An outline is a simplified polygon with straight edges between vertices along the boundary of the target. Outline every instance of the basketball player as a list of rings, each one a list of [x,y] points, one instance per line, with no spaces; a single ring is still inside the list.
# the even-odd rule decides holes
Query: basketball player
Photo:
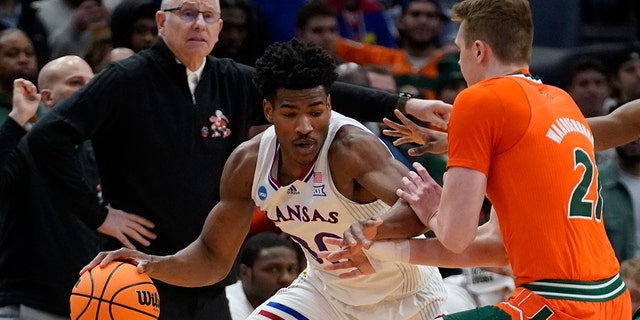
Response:
[[[357,220],[379,215],[390,209],[410,211],[408,205],[397,202],[395,191],[400,185],[400,179],[409,171],[401,163],[392,158],[389,151],[378,138],[356,121],[332,111],[328,88],[337,76],[333,59],[320,49],[296,40],[285,43],[273,44],[256,63],[255,83],[265,98],[263,104],[265,116],[274,126],[239,146],[226,163],[221,180],[221,201],[211,210],[199,239],[173,256],[154,256],[128,249],[100,253],[83,271],[116,259],[125,259],[136,263],[140,270],[161,281],[182,286],[200,286],[216,282],[228,273],[241,243],[249,229],[255,202],[284,232],[289,234],[303,248],[309,265],[291,286],[280,291],[253,312],[251,319],[433,319],[440,314],[445,294],[437,268],[399,263],[381,263],[381,270],[373,276],[342,280],[337,272],[325,271],[322,267],[328,263],[316,255],[326,249],[323,239],[339,236],[342,231]],[[372,254],[382,255],[390,250],[384,244],[371,250]],[[414,217],[415,235],[424,228]]]
[[[398,190],[398,195],[409,203],[424,224],[436,233],[437,239],[404,241],[409,248],[408,262],[451,267],[511,265],[516,279],[516,289],[506,302],[445,316],[445,320],[466,319],[631,319],[630,295],[618,273],[619,267],[603,226],[594,153],[594,139],[579,109],[567,93],[557,88],[545,85],[528,73],[533,33],[530,8],[527,0],[466,0],[453,6],[453,19],[462,23],[455,43],[460,49],[460,65],[469,88],[461,92],[454,103],[449,124],[449,160],[441,198],[435,197],[441,190],[420,164],[402,181],[406,191]],[[395,237],[402,233],[401,225],[371,220],[363,225],[355,224],[344,236],[344,243],[352,246],[357,239],[369,246],[368,239],[389,235],[390,227],[397,231]],[[352,256],[352,260],[344,261],[329,269],[357,266],[349,275],[376,271],[375,265],[359,265],[358,249],[334,253],[332,260]],[[478,228],[478,216],[485,194],[496,208],[490,222]]]

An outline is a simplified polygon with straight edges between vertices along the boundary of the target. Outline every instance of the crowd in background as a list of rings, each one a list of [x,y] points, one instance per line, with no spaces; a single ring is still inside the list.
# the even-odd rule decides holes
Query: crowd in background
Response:
[[[294,38],[314,43],[329,52],[339,64],[337,69],[339,80],[389,92],[453,103],[456,96],[466,85],[458,64],[457,49],[454,42],[458,25],[450,21],[449,12],[454,0],[299,0],[278,1],[266,0],[220,0],[221,17],[224,22],[218,41],[211,54],[219,58],[229,58],[252,67],[270,43]],[[22,77],[36,84],[41,67],[58,58],[71,55],[82,57],[96,74],[111,62],[123,60],[152,46],[157,39],[156,13],[162,4],[157,0],[5,0],[0,7],[0,125],[8,118],[12,107],[14,80]],[[555,66],[562,69],[566,77],[555,83],[570,93],[586,117],[605,115],[626,102],[640,98],[640,45],[635,34],[628,38],[597,42],[603,48],[596,53],[580,52],[580,46],[572,47],[568,64]],[[640,284],[640,200],[640,140],[597,154],[606,231],[622,266],[622,274],[636,298],[640,292],[634,289]],[[297,248],[273,239],[260,238],[267,249],[278,246],[287,248],[276,252],[287,257],[277,268],[284,276],[272,274],[262,275],[258,271],[261,246],[252,242],[241,252],[237,272],[243,283],[227,289],[233,313],[244,315],[282,287],[291,282],[294,275],[304,269],[304,259]],[[447,307],[451,312],[499,302],[515,288],[508,269],[442,269],[450,295],[455,297]],[[407,152],[408,147],[394,146],[391,139],[383,135],[384,123],[366,122],[366,126],[379,136],[399,160],[409,167],[413,161],[421,162],[440,184],[445,170],[446,155],[411,156]],[[10,192],[0,195],[0,248],[6,245],[7,211],[16,209],[10,205]],[[257,209],[249,236],[266,232],[280,233]],[[591,1],[591,6],[582,7],[583,13],[592,23],[597,1]],[[46,111],[42,109],[28,121],[34,122]],[[487,201],[485,217],[491,207]],[[259,281],[272,281],[269,286]],[[537,73],[535,62],[531,72]],[[241,287],[247,295],[242,299]]]

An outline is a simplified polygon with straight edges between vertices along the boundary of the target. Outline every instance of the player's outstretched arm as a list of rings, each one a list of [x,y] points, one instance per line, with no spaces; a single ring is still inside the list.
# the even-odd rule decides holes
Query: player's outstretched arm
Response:
[[[395,110],[395,114],[402,123],[398,123],[386,118],[382,121],[391,128],[383,130],[383,133],[388,136],[398,138],[392,143],[396,146],[407,143],[415,143],[421,146],[409,149],[408,153],[413,156],[419,156],[429,152],[429,153],[440,154],[446,153],[448,148],[447,133],[423,127],[415,123],[402,114],[399,110]]]
[[[451,105],[439,100],[412,99],[408,99],[404,107],[400,111],[413,116],[422,121],[428,122],[431,125],[446,130],[447,128],[452,106]]]
[[[487,267],[500,267],[507,266],[509,262],[500,232],[496,213],[492,210],[491,217],[489,221],[478,228],[476,237],[466,249],[458,254],[449,250],[436,238],[403,240],[399,241],[376,241],[368,254],[373,256],[382,261],[402,261],[415,264],[454,268],[474,267],[478,266]],[[375,273],[377,268],[367,257],[361,247],[356,249],[344,247],[334,251],[322,252],[320,256],[335,263],[326,266],[326,270],[346,270],[339,277],[348,278]],[[340,244],[339,239],[327,239],[328,244]]]
[[[598,117],[586,118],[594,137],[595,149],[598,151],[607,149],[622,145],[640,138],[640,98],[626,103],[607,115]]]
[[[220,202],[216,204],[209,214],[206,220],[199,238],[186,247],[173,255],[165,256],[153,256],[134,250],[124,248],[114,251],[100,253],[91,263],[84,267],[81,273],[99,265],[103,267],[113,260],[124,260],[135,264],[141,272],[145,272],[151,277],[173,285],[189,287],[195,287],[213,284],[223,279],[230,270],[241,245],[249,230],[254,207],[254,203],[250,196],[259,140],[259,136],[240,145],[231,155],[225,165],[220,183],[223,187],[220,192]]]

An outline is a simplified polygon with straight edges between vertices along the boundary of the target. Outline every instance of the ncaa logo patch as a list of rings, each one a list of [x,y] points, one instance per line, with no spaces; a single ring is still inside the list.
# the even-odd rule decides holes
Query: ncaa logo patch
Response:
[[[264,201],[266,199],[267,195],[267,190],[265,186],[260,186],[258,189],[257,194],[258,198],[262,201]]]

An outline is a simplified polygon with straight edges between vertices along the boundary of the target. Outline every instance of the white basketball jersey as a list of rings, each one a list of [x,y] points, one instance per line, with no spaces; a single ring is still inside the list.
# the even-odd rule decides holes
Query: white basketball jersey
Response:
[[[317,258],[317,252],[328,249],[322,240],[329,237],[340,238],[345,230],[358,220],[382,214],[388,210],[389,206],[380,200],[365,204],[356,203],[342,195],[334,186],[327,158],[330,146],[336,133],[342,126],[351,125],[369,131],[358,122],[332,111],[327,137],[316,160],[298,180],[286,186],[280,185],[277,180],[279,145],[273,127],[266,130],[261,141],[252,189],[253,199],[260,209],[266,211],[268,218],[289,235],[302,247],[308,262],[307,271],[309,280],[321,292],[344,303],[355,306],[370,305],[385,300],[392,300],[411,295],[428,287],[434,299],[444,299],[445,295],[440,274],[436,267],[422,266],[392,262],[384,264],[384,268],[373,275],[356,277],[351,279],[341,279],[337,276],[346,270],[328,271],[322,268],[331,262]],[[434,301],[425,301],[426,304]]]

